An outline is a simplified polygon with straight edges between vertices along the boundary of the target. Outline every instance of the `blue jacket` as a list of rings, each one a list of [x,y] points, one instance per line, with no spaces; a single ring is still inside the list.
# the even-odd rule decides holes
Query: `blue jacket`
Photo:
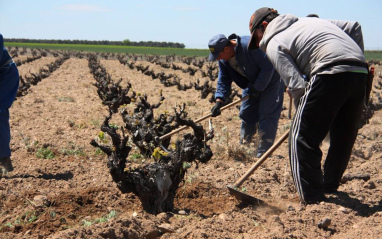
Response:
[[[2,34],[0,34],[0,49],[2,49],[0,53],[0,59],[1,61],[2,57],[4,49],[4,45],[3,38]]]
[[[19,84],[19,74],[15,63],[13,62],[11,57],[8,52],[4,46],[3,37],[0,33],[0,114],[8,109],[12,104],[16,96]]]
[[[236,36],[237,44],[234,50],[237,63],[247,77],[244,77],[234,70],[226,60],[219,60],[218,64],[219,66],[219,72],[217,85],[217,89],[215,93],[215,98],[221,98],[225,101],[230,94],[232,82],[235,82],[240,88],[245,89],[243,92],[243,98],[249,93],[251,83],[255,89],[259,91],[264,91],[269,84],[280,80],[279,74],[274,70],[273,66],[263,51],[259,49],[255,50],[248,50],[247,47],[250,37],[248,36]]]
[[[7,61],[11,59],[10,54],[9,56],[8,52],[4,46],[4,43],[2,34],[0,34],[0,67],[4,65]]]

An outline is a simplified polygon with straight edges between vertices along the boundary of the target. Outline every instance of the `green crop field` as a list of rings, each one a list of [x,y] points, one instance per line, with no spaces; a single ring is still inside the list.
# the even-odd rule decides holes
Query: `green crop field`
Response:
[[[65,44],[59,44],[37,43],[25,43],[5,42],[5,46],[13,46],[32,48],[37,48],[57,50],[86,51],[84,52],[99,52],[122,53],[138,54],[159,55],[175,55],[184,56],[207,57],[209,53],[209,49],[190,49],[172,48],[150,47],[127,46],[105,45]],[[365,56],[367,60],[373,60],[382,61],[382,51],[365,51]]]
[[[382,61],[382,51],[365,51],[365,56],[366,60],[373,60]]]
[[[4,42],[6,47],[12,46],[12,47],[16,46],[20,47],[35,48],[49,49],[56,50],[70,50],[74,51],[97,52],[122,53],[138,54],[159,55],[173,55],[188,56],[203,57],[207,57],[209,53],[209,49],[192,49],[172,48],[150,47],[127,46],[105,45],[68,44],[59,44],[37,43],[26,43]]]

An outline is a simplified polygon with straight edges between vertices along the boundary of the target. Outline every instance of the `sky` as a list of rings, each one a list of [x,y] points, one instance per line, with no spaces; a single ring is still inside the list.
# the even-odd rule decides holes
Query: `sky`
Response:
[[[142,0],[45,0],[18,0],[8,1],[0,0],[0,33],[6,38],[52,39],[73,40],[98,40],[121,41],[128,39],[132,41],[151,41],[184,43],[186,48],[207,49],[208,41],[217,34],[229,35],[235,33],[240,36],[249,35],[248,23],[251,16],[256,9],[263,7],[271,7],[277,10],[281,14],[292,14],[302,18],[311,13],[319,14],[320,18],[357,21],[361,24],[363,31],[365,50],[382,50],[382,0],[271,0],[265,1],[239,0],[235,1],[231,0]]]

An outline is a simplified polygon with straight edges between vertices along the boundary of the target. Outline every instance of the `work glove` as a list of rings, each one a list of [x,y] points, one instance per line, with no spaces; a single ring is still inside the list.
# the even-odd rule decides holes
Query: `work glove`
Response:
[[[218,101],[217,101],[211,110],[211,116],[214,117],[219,116],[221,113],[220,109],[223,105],[225,103]]]
[[[257,90],[253,87],[252,88],[251,86],[250,91],[249,97],[252,98],[258,98],[260,97],[262,92]]]

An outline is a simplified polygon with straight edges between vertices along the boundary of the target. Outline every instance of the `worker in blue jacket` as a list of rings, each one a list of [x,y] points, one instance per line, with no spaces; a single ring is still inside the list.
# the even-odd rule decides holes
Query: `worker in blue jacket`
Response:
[[[3,36],[0,33],[0,177],[5,173],[13,171],[13,168],[11,160],[10,139],[9,110],[12,104],[15,99],[18,89],[19,85],[19,73],[15,63],[4,46]]]
[[[220,109],[224,104],[231,91],[231,86],[234,81],[242,90],[242,97],[249,95],[249,99],[242,102],[239,115],[241,119],[240,143],[249,143],[256,132],[258,127],[258,134],[260,137],[260,142],[257,151],[257,157],[259,157],[271,147],[274,141],[282,108],[284,91],[285,87],[283,82],[264,52],[259,50],[251,51],[246,48],[251,37],[247,36],[240,37],[233,33],[227,39],[223,33],[215,36],[209,41],[208,46],[210,50],[209,61],[218,60],[219,72],[216,92],[215,95],[216,102],[211,111],[213,118],[221,114]]]

